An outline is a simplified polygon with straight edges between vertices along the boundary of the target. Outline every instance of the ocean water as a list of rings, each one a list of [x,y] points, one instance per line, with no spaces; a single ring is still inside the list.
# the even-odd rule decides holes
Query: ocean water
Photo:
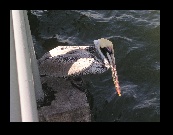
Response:
[[[93,40],[101,38],[106,38],[113,42],[114,47],[116,63],[119,80],[122,92],[122,96],[120,97],[116,94],[114,85],[112,79],[110,70],[102,74],[83,77],[87,85],[87,87],[91,94],[92,98],[92,121],[99,122],[160,122],[160,10],[32,10],[28,12],[29,20],[37,58],[38,59],[46,52],[59,45],[93,45]]]

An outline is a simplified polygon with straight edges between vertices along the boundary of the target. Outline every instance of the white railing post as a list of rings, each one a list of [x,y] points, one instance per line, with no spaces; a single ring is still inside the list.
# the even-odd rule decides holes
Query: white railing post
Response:
[[[18,80],[19,94],[20,98],[21,114],[22,122],[38,122],[38,115],[36,103],[35,92],[35,87],[39,88],[33,83],[35,82],[34,78],[35,71],[33,71],[33,67],[35,67],[32,65],[34,62],[31,55],[33,55],[30,51],[33,46],[29,47],[31,43],[31,38],[30,33],[26,32],[28,31],[26,20],[26,17],[23,17],[26,15],[26,11],[20,10],[12,10],[12,17],[14,36],[14,40],[16,55],[17,72]],[[10,87],[10,92],[11,90],[11,85]]]
[[[21,110],[20,103],[19,90],[18,81],[17,70],[16,57],[15,48],[14,37],[13,28],[12,17],[12,13],[10,10],[10,122],[20,122],[22,121],[21,116]]]

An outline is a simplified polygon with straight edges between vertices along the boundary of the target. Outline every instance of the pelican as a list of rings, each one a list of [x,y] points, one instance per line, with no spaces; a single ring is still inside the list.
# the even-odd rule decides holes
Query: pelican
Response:
[[[119,96],[121,96],[117,73],[116,68],[115,62],[114,51],[112,42],[106,39],[102,38],[101,39],[95,40],[94,41],[94,45],[90,46],[59,46],[51,50],[43,55],[38,61],[40,75],[43,75],[55,77],[61,77],[65,78],[72,77],[80,76],[90,74],[100,74],[106,71],[111,68],[113,80]]]

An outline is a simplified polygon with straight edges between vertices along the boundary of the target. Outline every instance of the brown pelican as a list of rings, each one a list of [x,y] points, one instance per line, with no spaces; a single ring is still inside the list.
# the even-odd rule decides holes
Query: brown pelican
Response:
[[[72,77],[90,74],[99,74],[105,72],[111,67],[113,80],[119,96],[121,96],[117,73],[116,70],[115,60],[114,55],[114,51],[112,42],[106,39],[102,38],[101,39],[95,40],[94,41],[94,46],[59,46],[51,50],[43,55],[38,61],[40,75],[52,76],[57,77]]]

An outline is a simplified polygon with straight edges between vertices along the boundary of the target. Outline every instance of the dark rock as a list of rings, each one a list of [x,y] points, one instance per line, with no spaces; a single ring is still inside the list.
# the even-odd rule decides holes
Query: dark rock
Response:
[[[55,99],[52,101],[50,106],[44,106],[38,109],[39,115],[39,121],[42,122],[87,122],[91,121],[90,111],[90,107],[88,102],[87,101],[86,93],[81,91],[75,87],[72,86],[70,81],[65,79],[50,77],[45,77],[41,79],[43,83],[47,83],[47,86],[52,88],[52,89],[57,92],[53,95],[55,95]]]

